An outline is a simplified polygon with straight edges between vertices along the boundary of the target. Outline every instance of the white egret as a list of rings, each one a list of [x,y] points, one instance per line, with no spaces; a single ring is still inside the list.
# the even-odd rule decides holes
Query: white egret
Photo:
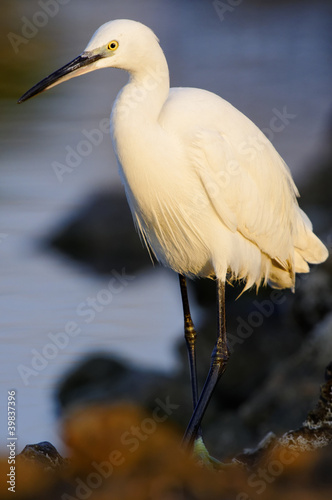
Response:
[[[261,131],[245,116],[222,98],[205,90],[190,88],[170,88],[168,67],[164,54],[154,33],[143,24],[130,20],[115,20],[102,25],[96,32],[81,55],[37,84],[20,98],[21,102],[66,80],[97,69],[109,67],[127,70],[130,76],[127,84],[120,92],[113,106],[111,117],[111,133],[122,180],[135,224],[145,244],[159,262],[179,273],[185,321],[185,336],[188,348],[192,385],[194,411],[184,438],[185,445],[191,447],[195,439],[201,440],[200,424],[214,388],[225,368],[229,356],[225,328],[225,280],[243,280],[246,288],[266,282],[275,288],[295,288],[295,273],[309,273],[308,263],[321,263],[328,257],[327,249],[312,231],[311,222],[297,204],[298,192],[288,167]],[[196,334],[190,314],[185,277],[208,277],[216,280],[218,304],[218,326],[217,339],[212,355],[210,370],[200,397],[198,393],[195,364],[195,342]]]

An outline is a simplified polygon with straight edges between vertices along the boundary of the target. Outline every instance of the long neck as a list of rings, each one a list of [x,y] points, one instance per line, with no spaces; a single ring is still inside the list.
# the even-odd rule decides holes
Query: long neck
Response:
[[[143,206],[149,206],[149,201],[143,202],[142,200],[148,191],[147,186],[158,165],[160,151],[167,149],[165,131],[160,125],[158,119],[169,92],[169,76],[167,62],[161,50],[155,64],[144,65],[140,67],[139,71],[131,72],[129,81],[119,94],[112,111],[111,120],[111,133],[114,147],[119,163],[121,177],[126,189],[127,197],[132,200],[129,205],[133,207],[134,199]],[[140,188],[143,182],[144,188]]]
[[[157,121],[163,105],[168,95],[169,89],[169,74],[167,62],[162,50],[159,48],[155,58],[151,58],[148,62],[135,71],[131,71],[128,83],[120,92],[113,108],[112,115],[117,127],[121,126],[121,122],[126,121],[126,128],[132,123],[137,121],[139,122],[148,120]]]

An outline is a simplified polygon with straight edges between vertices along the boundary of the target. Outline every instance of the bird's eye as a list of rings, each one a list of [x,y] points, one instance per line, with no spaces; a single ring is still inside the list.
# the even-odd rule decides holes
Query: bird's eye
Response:
[[[119,44],[116,40],[113,40],[107,44],[109,45],[107,46],[109,50],[114,51],[118,48]]]

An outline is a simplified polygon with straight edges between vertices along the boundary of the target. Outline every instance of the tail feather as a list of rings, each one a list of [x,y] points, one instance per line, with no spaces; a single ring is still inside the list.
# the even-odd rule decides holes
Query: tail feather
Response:
[[[318,237],[313,233],[311,222],[305,213],[300,209],[298,209],[298,215],[294,238],[293,256],[290,256],[286,263],[277,259],[271,259],[268,277],[269,284],[274,288],[289,288],[294,289],[295,283],[295,273],[308,273],[310,269],[308,264],[318,264],[325,261],[328,256],[328,250]]]
[[[288,267],[282,266],[276,259],[271,259],[268,278],[268,284],[273,288],[279,289],[290,288],[293,290],[295,285],[295,275],[292,264]]]
[[[298,273],[308,273],[310,270],[309,266],[307,262],[295,248],[294,255],[294,260],[295,272]]]
[[[324,244],[320,240],[313,232],[312,223],[306,214],[298,207],[294,241],[294,247],[295,253],[299,254],[307,263],[317,264],[323,262],[328,258],[328,251]]]
[[[316,264],[324,262],[328,257],[328,250],[318,237],[314,233],[310,232],[308,235],[307,244],[306,248],[295,248],[295,250],[303,259],[309,263]]]

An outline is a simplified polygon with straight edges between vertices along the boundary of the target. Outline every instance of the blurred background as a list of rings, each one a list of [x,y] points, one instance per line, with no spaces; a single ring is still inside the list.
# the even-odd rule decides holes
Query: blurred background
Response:
[[[135,380],[136,400],[147,406],[163,393],[182,408],[178,423],[184,426],[190,415],[189,380],[182,340],[182,312],[176,274],[152,265],[135,232],[126,204],[109,135],[105,133],[99,145],[82,146],[88,132],[100,128],[100,122],[109,116],[114,99],[128,77],[122,70],[102,70],[64,84],[18,107],[16,100],[31,86],[81,53],[95,30],[109,19],[130,18],[150,26],[159,38],[169,64],[172,86],[200,87],[215,92],[233,104],[264,130],[289,166],[302,195],[301,206],[305,208],[322,240],[332,249],[330,198],[332,46],[331,24],[332,4],[328,1],[261,1],[147,0],[68,0],[40,1],[4,0],[1,5],[1,171],[0,193],[1,317],[1,422],[5,422],[7,390],[17,389],[19,449],[28,443],[49,440],[61,450],[56,416],[60,408],[85,393],[84,382],[63,381],[59,399],[53,399],[60,382],[68,371],[79,369],[86,375],[96,373],[100,397],[129,397]],[[272,398],[267,411],[266,398],[257,404],[274,369],[280,374],[279,361],[284,362],[282,373],[287,373],[287,361],[294,358],[318,324],[325,335],[331,331],[331,291],[327,264],[302,284],[296,298],[285,292],[282,302],[245,342],[237,342],[231,363],[206,420],[212,427],[210,438],[217,450],[236,451],[254,442],[268,430],[285,430],[303,418],[318,394],[318,385],[305,375],[305,403],[286,421],[280,419],[281,409]],[[214,284],[201,283],[190,289],[193,313],[198,330],[207,328],[208,346],[201,347],[200,376],[207,372],[214,335]],[[228,326],[234,333],[240,316],[246,321],[259,302],[268,297],[272,290],[248,293],[235,303],[239,290],[228,291]],[[103,293],[112,278],[121,275],[119,293]],[[322,367],[331,353],[326,343],[317,371],[323,377]],[[278,113],[287,117],[277,132],[272,125]],[[294,381],[293,392],[287,396],[290,409],[299,387]],[[99,357],[83,368],[80,363],[92,354]],[[249,409],[248,396],[255,398],[254,411]],[[77,152],[73,163],[68,163],[68,152]],[[103,384],[97,377],[112,374]],[[2,431],[0,445],[4,448],[6,435]],[[74,327],[76,336],[67,334]],[[215,440],[216,427],[221,437]]]

